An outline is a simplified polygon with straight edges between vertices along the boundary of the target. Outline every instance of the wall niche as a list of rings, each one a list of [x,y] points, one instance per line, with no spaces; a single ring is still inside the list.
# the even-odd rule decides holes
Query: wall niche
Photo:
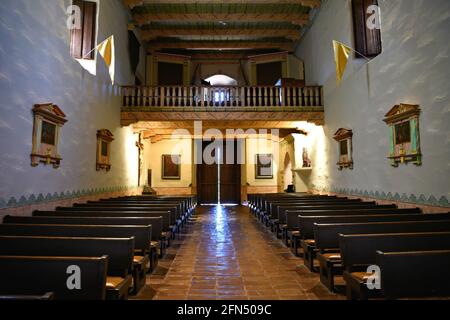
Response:
[[[347,169],[353,169],[353,161],[352,152],[353,154],[352,142],[353,132],[349,129],[341,128],[335,133],[334,138],[338,142],[339,160],[337,164],[339,170]]]
[[[111,153],[111,143],[114,139],[113,134],[109,130],[105,129],[97,130],[97,153],[96,170],[98,171],[103,170],[110,171],[111,169],[110,157]]]
[[[420,145],[419,116],[421,111],[419,105],[402,104],[394,106],[386,115],[384,121],[389,127],[389,134],[390,146],[388,159],[393,167],[397,167],[401,164],[406,164],[410,161],[419,167],[422,163],[422,157]]]
[[[59,168],[62,158],[59,154],[58,150],[61,127],[68,121],[65,118],[66,116],[58,106],[51,103],[45,104],[35,104],[32,110],[34,118],[33,125],[32,147],[31,160],[31,167],[37,167],[41,163],[48,165],[53,165],[54,169]]]

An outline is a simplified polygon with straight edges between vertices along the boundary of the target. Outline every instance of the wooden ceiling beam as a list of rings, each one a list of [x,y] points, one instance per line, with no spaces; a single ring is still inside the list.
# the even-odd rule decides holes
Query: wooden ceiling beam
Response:
[[[192,60],[230,60],[235,61],[243,59],[247,58],[247,54],[243,53],[227,53],[229,52],[224,53],[220,52],[214,53],[204,53],[198,52],[200,53],[195,53],[191,55]]]
[[[237,50],[266,49],[278,49],[291,52],[294,50],[294,42],[267,42],[245,41],[183,41],[163,42],[153,41],[148,43],[148,51],[152,52],[164,49],[179,49],[204,50],[208,49],[213,50]]]
[[[295,25],[303,26],[309,23],[309,14],[285,13],[263,13],[259,14],[253,13],[180,13],[148,13],[146,14],[134,14],[133,17],[135,24],[142,26],[153,22],[168,21],[199,22],[216,22],[221,21],[228,22],[226,21],[235,22],[289,22]]]
[[[282,37],[294,40],[300,40],[300,34],[299,30],[293,29],[225,29],[227,28],[219,29],[209,29],[187,28],[181,28],[179,29],[156,29],[142,30],[141,35],[143,40],[153,40],[159,37],[167,37],[190,36],[244,36],[267,37]]]
[[[123,0],[124,4],[132,8],[146,4],[210,4],[267,4],[299,4],[305,7],[316,8],[320,6],[321,2],[320,0],[249,0],[251,1],[245,0]]]

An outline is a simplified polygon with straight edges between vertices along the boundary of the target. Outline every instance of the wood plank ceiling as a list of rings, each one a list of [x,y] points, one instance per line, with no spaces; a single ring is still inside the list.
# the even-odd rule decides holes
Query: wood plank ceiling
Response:
[[[140,29],[142,38],[149,53],[160,52],[194,55],[199,53],[218,54],[252,54],[283,51],[293,51],[296,43],[300,38],[301,30],[310,22],[311,10],[320,7],[320,0],[252,0],[248,1],[240,0],[122,0],[131,10],[134,26]]]

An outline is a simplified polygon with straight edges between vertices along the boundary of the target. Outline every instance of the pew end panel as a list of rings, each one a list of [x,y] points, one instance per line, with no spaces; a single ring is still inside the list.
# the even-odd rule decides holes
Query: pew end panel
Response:
[[[446,297],[450,296],[450,283],[448,275],[450,268],[450,250],[437,250],[435,251],[388,252],[377,251],[376,262],[381,271],[381,290],[384,296],[388,299],[413,298]]]
[[[105,300],[106,296],[106,288],[108,261],[108,256],[96,257],[42,257],[20,256],[0,256],[0,284],[0,295],[4,296],[23,295],[39,296],[46,292],[53,292],[56,300]],[[68,269],[72,266],[78,266],[82,272],[80,289],[70,290],[67,285],[68,275]]]

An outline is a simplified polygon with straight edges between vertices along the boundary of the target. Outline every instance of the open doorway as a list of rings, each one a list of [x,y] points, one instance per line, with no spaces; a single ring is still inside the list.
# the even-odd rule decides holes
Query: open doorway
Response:
[[[284,159],[283,182],[284,180],[283,190],[287,190],[290,185],[293,185],[293,181],[292,164],[291,158],[288,152],[287,152]]]

